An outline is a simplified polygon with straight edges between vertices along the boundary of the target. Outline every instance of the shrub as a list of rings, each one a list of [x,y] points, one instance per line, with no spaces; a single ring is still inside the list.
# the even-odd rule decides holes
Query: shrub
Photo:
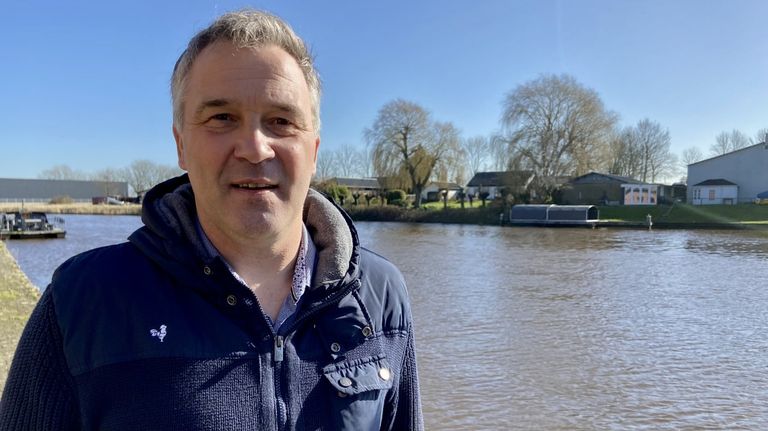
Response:
[[[61,196],[56,196],[52,198],[49,202],[51,204],[70,204],[74,203],[74,201],[70,196],[64,195],[59,195]]]
[[[324,194],[330,198],[335,202],[342,205],[351,195],[347,187],[338,184],[334,182],[325,182],[317,185],[317,190]]]
[[[386,194],[388,204],[392,205],[403,206],[407,205],[406,196],[405,191],[397,189],[387,191],[387,196]]]

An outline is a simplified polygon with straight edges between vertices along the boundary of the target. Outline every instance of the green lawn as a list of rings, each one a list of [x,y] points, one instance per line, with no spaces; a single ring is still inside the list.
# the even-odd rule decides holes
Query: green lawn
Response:
[[[713,205],[695,206],[679,203],[672,206],[663,205],[657,206],[599,206],[601,220],[608,220],[644,222],[649,213],[655,221],[674,223],[729,223],[740,222],[752,224],[768,224],[768,205],[741,204],[737,205]]]

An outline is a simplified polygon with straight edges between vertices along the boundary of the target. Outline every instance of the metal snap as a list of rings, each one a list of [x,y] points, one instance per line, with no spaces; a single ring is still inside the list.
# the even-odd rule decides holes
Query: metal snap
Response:
[[[391,376],[391,373],[389,369],[387,368],[380,368],[378,373],[380,378],[385,381],[389,380]]]
[[[228,305],[233,306],[235,306],[237,303],[237,299],[235,295],[228,295],[226,299]]]
[[[341,347],[339,343],[335,342],[331,344],[330,348],[332,352],[337,353],[341,350]]]
[[[366,326],[362,328],[362,333],[364,337],[368,337],[371,335],[372,331],[370,327],[368,326]]]
[[[205,267],[204,265],[203,271],[205,275],[211,275],[212,271],[210,267],[206,265]]]
[[[339,379],[338,382],[341,387],[348,387],[352,386],[353,383],[352,380],[346,377],[343,377]]]

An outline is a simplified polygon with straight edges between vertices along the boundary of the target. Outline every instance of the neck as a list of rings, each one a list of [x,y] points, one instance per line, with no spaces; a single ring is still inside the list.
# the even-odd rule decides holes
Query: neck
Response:
[[[300,245],[303,228],[303,224],[301,220],[293,224],[287,229],[279,234],[256,238],[245,238],[234,235],[227,235],[212,226],[207,226],[201,219],[201,225],[207,237],[220,253],[239,275],[252,289],[264,284],[271,285],[282,280],[290,286],[295,262]]]

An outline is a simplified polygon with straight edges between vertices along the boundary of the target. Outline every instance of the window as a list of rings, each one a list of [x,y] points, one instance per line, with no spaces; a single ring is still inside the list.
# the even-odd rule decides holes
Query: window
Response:
[[[709,189],[709,195],[708,199],[711,200],[715,200],[715,189]]]

